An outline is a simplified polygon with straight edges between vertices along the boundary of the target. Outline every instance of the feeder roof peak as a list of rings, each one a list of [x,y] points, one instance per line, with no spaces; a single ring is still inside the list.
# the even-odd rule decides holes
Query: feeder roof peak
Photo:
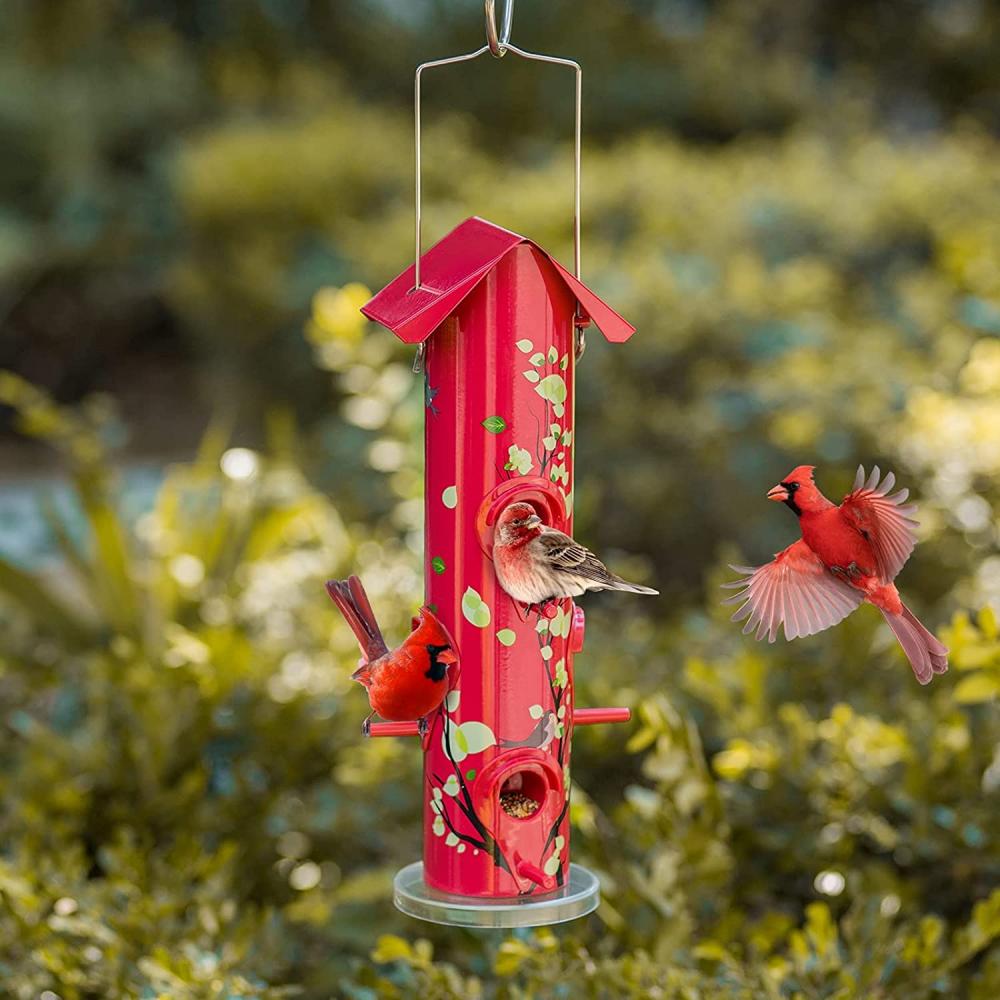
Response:
[[[391,330],[405,343],[416,344],[425,341],[506,254],[523,243],[533,246],[546,257],[571,292],[608,341],[623,342],[635,332],[633,327],[542,248],[526,238],[478,217],[473,217],[462,222],[421,256],[421,288],[414,289],[414,269],[412,265],[374,296],[362,309],[364,315]]]

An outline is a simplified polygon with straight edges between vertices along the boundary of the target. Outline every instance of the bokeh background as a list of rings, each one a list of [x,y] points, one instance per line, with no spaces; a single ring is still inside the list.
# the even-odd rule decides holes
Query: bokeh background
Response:
[[[593,597],[578,675],[581,704],[631,704],[637,721],[576,733],[573,856],[601,874],[604,902],[592,918],[540,932],[476,933],[417,924],[392,909],[391,875],[420,852],[419,754],[409,741],[362,741],[363,691],[347,679],[358,653],[321,587],[324,578],[361,571],[388,634],[400,635],[421,596],[421,403],[408,352],[357,314],[358,304],[406,265],[411,249],[411,73],[417,62],[482,44],[479,0],[7,0],[0,16],[0,993],[21,1000],[256,998],[899,998],[1000,996],[1000,640],[994,611],[1000,604],[1000,7],[991,0],[521,0],[513,24],[517,45],[578,58],[585,68],[584,277],[640,329],[631,343],[614,349],[593,335],[579,371],[577,533],[624,574],[658,584],[661,600]],[[791,644],[755,645],[718,605],[727,562],[761,562],[795,536],[795,522],[763,492],[798,462],[816,463],[824,490],[840,496],[860,462],[893,469],[921,503],[922,541],[900,581],[910,603],[953,648],[951,673],[920,689],[877,613],[865,607],[831,632]],[[571,258],[571,81],[564,72],[510,59],[482,60],[427,78],[425,236],[433,240],[467,215],[481,214]]]

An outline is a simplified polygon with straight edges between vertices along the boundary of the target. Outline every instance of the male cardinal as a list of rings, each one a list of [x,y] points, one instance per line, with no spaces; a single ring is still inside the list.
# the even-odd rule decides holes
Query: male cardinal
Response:
[[[346,581],[331,580],[326,583],[327,590],[356,636],[363,655],[361,665],[351,676],[367,689],[372,711],[361,727],[365,736],[369,734],[372,715],[377,714],[389,721],[419,720],[421,735],[426,731],[428,715],[440,705],[448,691],[448,665],[458,662],[454,642],[443,625],[427,607],[422,607],[413,621],[413,631],[396,650],[389,651],[376,621],[366,593],[358,576],[352,576]]]
[[[504,509],[497,521],[493,551],[495,571],[502,588],[513,598],[529,607],[537,606],[541,609],[557,599],[578,596],[590,590],[614,590],[653,595],[659,594],[656,590],[630,583],[610,572],[595,555],[567,535],[544,524],[532,505],[518,501]]]
[[[902,602],[893,581],[915,547],[915,505],[904,503],[910,491],[903,489],[889,496],[896,478],[890,471],[879,484],[880,472],[877,465],[866,480],[863,467],[859,467],[853,488],[838,507],[825,498],[813,482],[813,466],[799,466],[766,494],[769,499],[785,503],[798,517],[803,537],[778,554],[773,561],[759,567],[731,567],[746,576],[741,580],[724,586],[742,591],[725,603],[744,602],[732,620],[747,618],[744,635],[755,629],[758,641],[766,634],[772,643],[782,623],[786,639],[815,634],[841,621],[866,600],[881,611],[908,658],[921,685],[947,670],[947,648],[925,628]]]

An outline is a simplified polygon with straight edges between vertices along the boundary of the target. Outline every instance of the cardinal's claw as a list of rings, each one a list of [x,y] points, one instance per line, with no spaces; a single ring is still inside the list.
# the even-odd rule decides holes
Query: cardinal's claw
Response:
[[[371,715],[363,721],[361,729],[363,737],[370,737],[371,725]]]
[[[429,723],[426,717],[421,717],[417,722],[418,734],[422,739],[429,732]]]

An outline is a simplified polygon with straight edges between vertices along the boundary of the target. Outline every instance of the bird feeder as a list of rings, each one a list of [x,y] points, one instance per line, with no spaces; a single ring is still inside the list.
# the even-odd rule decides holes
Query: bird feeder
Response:
[[[499,587],[491,559],[494,524],[506,505],[527,500],[550,526],[572,533],[575,369],[585,327],[592,321],[610,342],[625,342],[635,330],[579,280],[578,224],[574,274],[529,239],[480,218],[467,219],[424,254],[419,247],[419,80],[417,70],[418,146],[417,251],[412,265],[363,306],[363,313],[418,349],[425,382],[425,600],[455,637],[460,662],[453,686],[424,736],[424,860],[405,867],[395,878],[395,903],[405,913],[435,922],[485,927],[529,926],[564,921],[594,910],[599,900],[597,878],[570,860],[570,763],[573,726],[629,720],[628,709],[576,707],[573,658],[584,646],[584,613],[568,598],[541,611],[524,609]],[[416,723],[373,724],[371,736],[417,735]],[[509,23],[505,18],[504,49],[522,54],[509,43]]]

